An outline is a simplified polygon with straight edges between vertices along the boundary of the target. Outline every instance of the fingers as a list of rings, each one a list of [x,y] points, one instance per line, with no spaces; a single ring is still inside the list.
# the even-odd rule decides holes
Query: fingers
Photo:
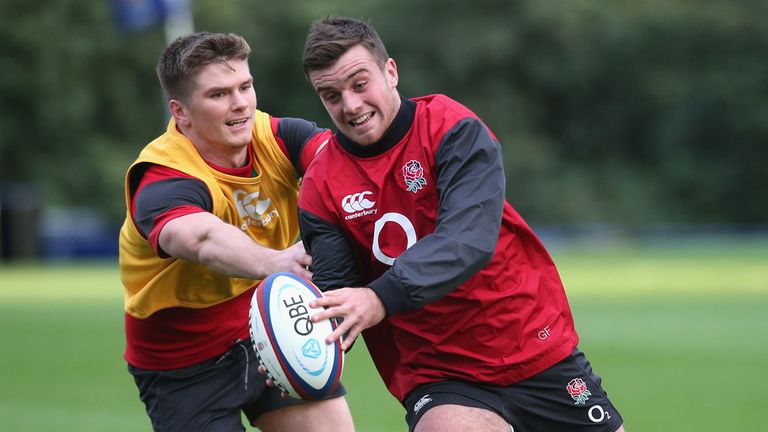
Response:
[[[293,273],[308,280],[312,280],[313,273],[303,266],[298,266],[293,269],[292,273]]]
[[[325,296],[315,299],[310,302],[310,307],[315,308],[322,308],[323,310],[311,316],[310,319],[316,323],[320,321],[336,317],[346,318],[345,310],[340,307],[343,303],[340,298],[334,296],[333,291],[325,292]]]
[[[356,339],[360,334],[361,327],[355,327],[351,329],[346,333],[341,335],[340,336],[342,342],[341,347],[342,351],[347,351],[353,344]]]
[[[376,294],[370,288],[343,288],[326,292],[324,297],[313,300],[309,305],[314,308],[325,308],[311,316],[311,321],[316,322],[331,318],[337,318],[341,321],[337,328],[326,338],[326,343],[333,344],[338,340],[342,340],[342,348],[345,350],[352,346],[356,338],[360,335],[362,331],[379,323],[385,316],[385,310],[383,304]]]
[[[351,347],[354,343],[358,334],[353,335],[355,336],[349,336],[345,337],[342,341],[341,350],[345,352],[347,352]]]
[[[310,255],[303,251],[303,249],[297,252],[294,258],[297,264],[303,267],[310,267],[312,263],[312,259]]]
[[[276,383],[270,378],[267,378],[265,381],[267,386],[270,387],[277,387]],[[261,374],[266,375],[266,369],[264,366],[260,365],[258,367],[258,372]],[[281,396],[282,398],[286,398],[289,396],[287,392],[283,391],[281,391]]]
[[[341,339],[347,334],[349,325],[348,324],[349,319],[344,319],[334,330],[326,339],[326,344],[332,344]]]
[[[335,306],[339,304],[339,302],[331,296],[330,291],[324,293],[324,296],[313,300],[310,303],[310,307],[317,308],[326,308]]]
[[[342,318],[343,320],[347,319],[347,316],[341,312],[336,308],[326,308],[312,315],[310,319],[313,323],[317,323],[326,320],[334,318]]]
[[[326,344],[332,344],[341,339],[344,345],[350,346],[362,329],[354,329],[361,326],[361,319],[359,314],[355,313],[356,308],[350,306],[349,301],[349,297],[344,295],[343,290],[328,291],[325,296],[312,301],[309,306],[316,308],[325,308],[317,313],[313,314],[310,318],[314,323],[328,319],[337,318],[337,327],[326,339]]]
[[[309,270],[312,264],[312,260],[311,256],[307,254],[302,243],[297,243],[281,251],[278,254],[275,271],[287,271],[293,273],[306,279],[312,280],[313,273]]]

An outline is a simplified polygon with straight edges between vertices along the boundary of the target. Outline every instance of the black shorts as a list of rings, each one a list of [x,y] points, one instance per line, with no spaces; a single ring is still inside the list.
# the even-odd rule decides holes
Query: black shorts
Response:
[[[537,375],[507,387],[500,387],[460,381],[444,381],[425,384],[418,387],[405,400],[406,420],[412,432],[422,415],[432,407],[449,404],[481,408],[496,412],[512,426],[514,432],[561,431],[566,432],[615,432],[624,421],[601,387],[601,378],[592,372],[592,368],[583,353],[577,349],[567,358]]]
[[[165,371],[145,370],[128,365],[128,370],[132,374],[155,431],[220,431],[224,432],[245,431],[241,419],[241,410],[251,423],[263,413],[306,402],[292,398],[283,398],[279,389],[265,386],[266,376],[258,373],[258,364],[250,340],[236,342],[231,349],[219,357],[184,368]],[[347,393],[342,384],[325,398],[339,397]]]

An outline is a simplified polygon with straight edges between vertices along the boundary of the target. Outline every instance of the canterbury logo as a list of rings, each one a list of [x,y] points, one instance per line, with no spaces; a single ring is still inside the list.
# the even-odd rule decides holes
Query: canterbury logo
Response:
[[[431,395],[428,394],[421,397],[416,403],[413,410],[415,414],[419,414],[418,413],[424,406],[425,405],[432,401]]]
[[[372,192],[368,191],[364,191],[359,193],[351,194],[344,197],[341,203],[342,208],[348,213],[352,213],[361,211],[369,209],[373,207],[376,203],[364,198],[368,195],[372,195]]]
[[[257,191],[250,194],[242,190],[236,190],[233,195],[239,215],[242,217],[250,216],[256,219],[263,215],[270,205],[270,199],[260,200],[258,199],[261,192]]]
[[[271,202],[269,198],[259,199],[260,194],[259,190],[251,193],[241,190],[234,191],[233,196],[238,212],[239,216],[243,219],[240,227],[243,231],[247,230],[249,225],[256,226],[267,226],[274,218],[279,216],[278,210],[275,208],[270,209]]]

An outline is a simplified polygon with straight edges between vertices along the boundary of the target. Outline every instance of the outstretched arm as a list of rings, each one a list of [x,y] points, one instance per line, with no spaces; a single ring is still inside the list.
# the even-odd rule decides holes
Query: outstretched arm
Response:
[[[166,223],[160,232],[158,241],[160,246],[168,255],[178,258],[186,259],[202,263],[221,273],[236,277],[243,277],[253,279],[261,279],[272,273],[280,271],[288,271],[309,279],[313,275],[305,268],[311,264],[311,257],[305,252],[302,244],[298,243],[285,250],[279,251],[261,246],[234,226],[226,223],[211,213],[199,212],[175,218]]]
[[[312,277],[305,267],[311,263],[311,258],[305,253],[300,243],[283,251],[272,250],[256,243],[246,234],[211,213],[213,205],[207,186],[202,181],[173,169],[157,165],[145,165],[135,172],[136,191],[132,193],[131,214],[137,229],[150,243],[160,257],[172,257],[196,261],[209,266],[216,271],[230,276],[260,279],[275,271],[290,271],[306,277]]]

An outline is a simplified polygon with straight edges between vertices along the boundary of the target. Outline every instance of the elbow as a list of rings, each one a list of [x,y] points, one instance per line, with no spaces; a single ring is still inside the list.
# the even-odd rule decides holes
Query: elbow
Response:
[[[466,244],[466,250],[464,253],[465,256],[471,257],[472,266],[477,268],[478,270],[489,264],[495,254],[497,244],[498,240],[498,236],[491,236],[489,235],[482,238],[478,237],[477,241]]]
[[[480,268],[483,268],[489,264],[495,254],[495,248],[491,249],[483,252],[480,256],[478,261],[479,261]]]
[[[213,252],[212,248],[207,248],[201,245],[200,247],[190,250],[190,259],[204,265],[209,266],[213,266],[217,261],[217,257]]]
[[[494,240],[483,243],[466,244],[459,248],[461,252],[455,256],[459,257],[460,268],[465,269],[461,273],[467,279],[489,265],[495,254],[497,239],[492,239]],[[462,279],[461,283],[465,282]]]
[[[185,258],[209,266],[215,263],[217,260],[216,248],[212,246],[209,234],[204,232],[196,236],[187,243],[184,248],[183,258]]]
[[[471,264],[468,265],[470,270],[469,274],[474,274],[478,272],[484,268],[489,265],[495,253],[495,248],[490,249],[485,249],[477,251],[477,254]]]

